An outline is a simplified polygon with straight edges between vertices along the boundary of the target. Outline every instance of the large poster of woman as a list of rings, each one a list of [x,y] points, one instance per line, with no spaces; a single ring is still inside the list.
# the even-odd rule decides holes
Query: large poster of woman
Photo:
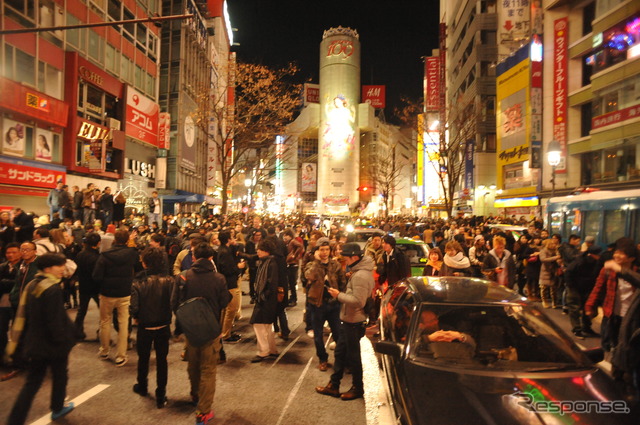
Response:
[[[317,189],[316,164],[312,163],[302,163],[301,192],[316,192]]]
[[[52,158],[52,153],[53,139],[52,132],[38,128],[36,131],[35,158],[36,159],[42,161],[51,162]]]
[[[354,123],[355,125],[355,108],[349,105],[347,98],[343,94],[339,94],[326,104],[326,122],[324,130],[324,143],[325,155],[332,159],[339,159],[349,157],[354,148],[355,134]]]
[[[2,153],[4,154],[23,157],[25,153],[25,126],[13,120],[5,119],[3,121],[3,130]]]

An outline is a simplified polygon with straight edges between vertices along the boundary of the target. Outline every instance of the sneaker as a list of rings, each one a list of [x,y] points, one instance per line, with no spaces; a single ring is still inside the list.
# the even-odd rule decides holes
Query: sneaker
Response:
[[[309,338],[314,338],[314,331],[311,329],[306,332],[306,333]]]
[[[232,335],[227,338],[223,339],[223,342],[228,343],[238,343],[242,338],[240,334],[234,333]]]
[[[214,417],[214,414],[213,409],[211,412],[198,414],[196,416],[196,425],[205,425],[209,423]]]
[[[109,356],[108,352],[99,351],[99,356],[101,360],[108,360]]]
[[[56,420],[64,416],[73,410],[75,406],[73,402],[68,402],[70,403],[65,404],[62,409],[56,412],[52,412],[51,417],[52,420]]]
[[[330,343],[328,347],[331,350],[335,350],[336,346],[336,342],[334,341],[330,342]]]
[[[148,394],[147,388],[145,387],[144,387],[138,383],[135,383],[133,387],[133,392],[134,392],[142,396],[147,396]]]
[[[117,358],[114,363],[115,363],[116,367],[120,367],[124,366],[127,362],[127,358]]]

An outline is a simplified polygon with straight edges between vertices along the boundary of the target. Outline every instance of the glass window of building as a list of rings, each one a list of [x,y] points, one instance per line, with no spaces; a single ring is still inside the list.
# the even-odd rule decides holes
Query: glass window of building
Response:
[[[11,79],[15,79],[14,76],[14,47],[8,44],[5,44],[4,53],[4,76]]]
[[[130,42],[134,43],[135,23],[126,23],[122,25],[123,32],[123,36]],[[135,15],[125,7],[123,7],[123,20],[131,20],[135,19]]]
[[[84,52],[85,48],[86,33],[86,29],[74,29],[65,31],[66,38],[66,42],[74,47],[79,51]],[[81,23],[81,21],[73,15],[67,12],[66,15],[66,25],[77,25]]]
[[[109,0],[108,3],[108,19],[112,21],[118,21],[122,19],[122,5],[120,0]]]
[[[31,20],[35,20],[35,0],[4,0],[5,6],[11,7],[5,9],[7,16],[19,18],[28,18]],[[32,24],[27,26],[32,27],[34,23],[30,23]],[[18,19],[22,24],[23,20]]]
[[[35,57],[32,56],[18,49],[15,49],[15,64],[16,76],[19,76],[21,82],[36,87],[36,70]]]
[[[89,30],[89,45],[88,52],[90,57],[98,62],[102,64],[103,62],[104,43],[105,43],[104,39],[95,32],[93,30]]]

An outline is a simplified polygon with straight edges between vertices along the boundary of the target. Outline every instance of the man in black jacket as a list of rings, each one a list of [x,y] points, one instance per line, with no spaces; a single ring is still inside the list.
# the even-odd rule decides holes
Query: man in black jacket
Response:
[[[129,238],[129,232],[125,230],[120,230],[115,233],[113,247],[102,253],[98,259],[92,275],[94,280],[100,282],[100,345],[99,356],[104,360],[108,359],[111,341],[110,336],[112,318],[114,309],[118,310],[118,334],[117,351],[115,359],[116,366],[123,366],[127,361],[126,353],[129,329],[129,309],[134,270],[138,257],[138,252],[126,245]]]
[[[93,279],[93,271],[100,255],[98,248],[102,239],[99,234],[94,232],[87,235],[84,241],[84,248],[77,256],[75,261],[77,265],[77,273],[79,285],[79,308],[75,320],[75,325],[78,332],[78,337],[82,340],[86,338],[84,331],[84,320],[87,313],[89,303],[92,298],[99,308],[99,282]]]
[[[21,243],[27,241],[31,241],[35,225],[34,224],[33,217],[28,215],[20,208],[16,207],[14,210],[14,216],[13,220],[15,227],[14,229],[16,233],[16,242]]]
[[[145,270],[138,274],[134,280],[132,288],[130,311],[132,317],[138,324],[137,338],[138,368],[137,383],[133,386],[133,391],[143,396],[147,396],[148,383],[147,379],[149,367],[149,361],[152,343],[155,349],[157,381],[156,398],[157,407],[162,409],[166,404],[166,388],[168,376],[167,356],[169,351],[170,327],[172,317],[171,298],[174,291],[174,278],[168,275],[164,258],[166,253],[162,248],[154,247],[149,247],[142,252],[142,264]]]
[[[229,304],[231,297],[223,275],[214,271],[213,257],[214,253],[213,248],[206,243],[202,243],[194,249],[195,261],[190,269],[180,276],[181,290],[175,291],[171,301],[175,313],[180,303],[195,297],[204,297],[211,307],[215,317],[219,317],[223,309]],[[216,371],[221,345],[219,336],[201,347],[195,347],[187,341],[186,356],[188,363],[188,372],[191,385],[191,394],[193,401],[197,403],[196,412],[196,422],[205,424],[211,420],[214,415],[211,409],[216,385]]]
[[[232,298],[227,308],[223,311],[222,328],[222,332],[221,336],[224,342],[231,343],[236,343],[241,339],[241,335],[236,333],[231,333],[237,312],[240,306],[242,294],[241,290],[238,286],[238,279],[241,268],[244,269],[246,263],[238,261],[230,245],[234,242],[229,231],[224,231],[219,234],[218,238],[220,242],[220,246],[217,254],[216,263],[218,271],[225,276],[227,286]]]
[[[379,282],[387,282],[388,287],[393,287],[394,284],[400,280],[411,276],[411,272],[410,263],[402,251],[396,248],[396,241],[394,237],[386,234],[383,238],[383,243],[382,245],[384,252],[382,256],[383,262],[382,272],[380,273]]]
[[[5,352],[4,351],[8,341],[7,334],[13,313],[9,299],[9,294],[15,283],[18,270],[21,259],[19,244],[14,242],[8,244],[5,248],[5,257],[8,260],[0,265],[0,354]]]
[[[64,273],[66,260],[62,254],[48,253],[38,257],[39,274],[26,287],[21,297],[17,317],[21,320],[15,320],[12,329],[12,344],[9,345],[8,354],[12,354],[16,343],[20,341],[22,355],[28,360],[28,374],[24,385],[12,409],[7,424],[12,425],[24,424],[33,400],[45,377],[47,369],[51,369],[52,383],[50,407],[52,411],[51,419],[55,420],[69,413],[74,408],[73,403],[64,403],[68,378],[68,356],[75,343],[75,330],[65,310],[62,290],[59,284]]]

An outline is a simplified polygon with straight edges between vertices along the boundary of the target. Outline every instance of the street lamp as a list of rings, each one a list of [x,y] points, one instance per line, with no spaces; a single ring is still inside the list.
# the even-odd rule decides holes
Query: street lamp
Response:
[[[552,197],[556,196],[555,195],[555,185],[556,167],[560,164],[561,156],[561,147],[558,141],[552,140],[549,144],[547,150],[547,159],[548,163],[551,167],[552,171],[552,176],[550,181],[552,184]]]

